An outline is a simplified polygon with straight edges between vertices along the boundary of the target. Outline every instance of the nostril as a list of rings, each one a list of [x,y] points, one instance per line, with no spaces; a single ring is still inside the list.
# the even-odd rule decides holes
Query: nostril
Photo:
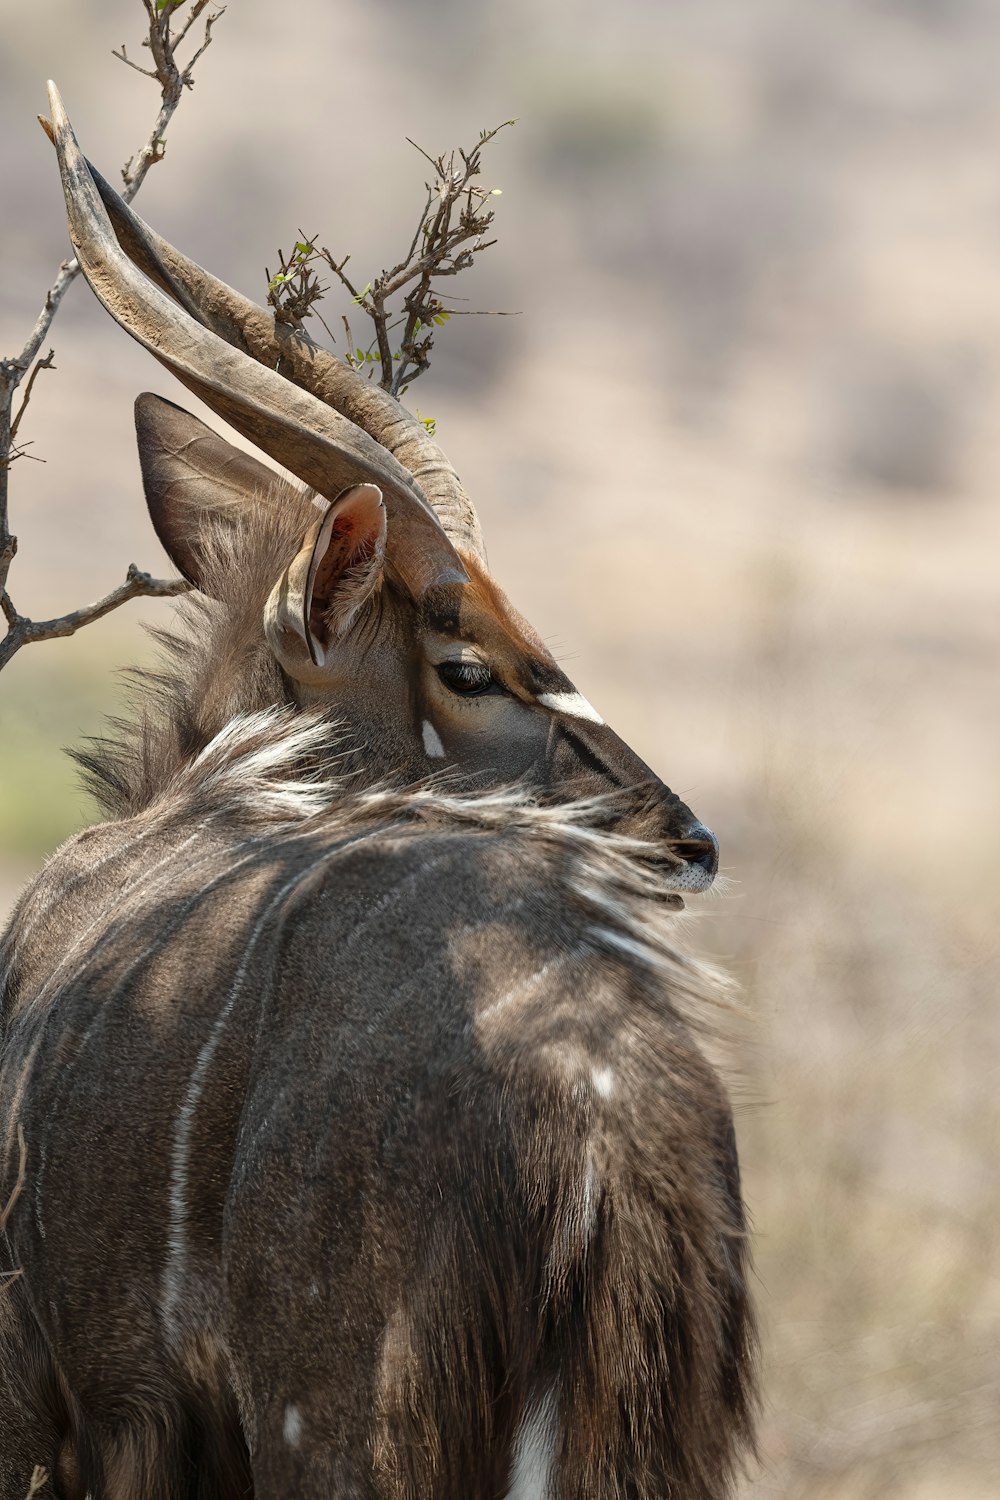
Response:
[[[696,823],[689,830],[679,845],[679,851],[686,863],[700,867],[713,879],[717,873],[719,866],[719,844],[715,835],[704,824]]]

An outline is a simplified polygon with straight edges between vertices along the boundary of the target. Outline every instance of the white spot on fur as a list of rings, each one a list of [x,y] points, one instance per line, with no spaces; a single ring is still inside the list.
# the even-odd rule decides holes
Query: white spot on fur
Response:
[[[552,1386],[537,1404],[528,1407],[520,1422],[515,1440],[511,1465],[510,1484],[506,1500],[550,1500],[558,1439],[558,1411],[556,1391]]]
[[[609,1068],[593,1068],[591,1077],[594,1087],[599,1096],[606,1099],[612,1095],[614,1087],[614,1078],[613,1071]]]
[[[297,1406],[293,1404],[288,1404],[285,1409],[283,1427],[283,1434],[286,1444],[292,1447],[298,1447],[302,1436],[302,1421],[301,1414]]]
[[[538,700],[540,704],[557,712],[601,724],[605,722],[584,696],[578,692],[539,695]]]
[[[445,750],[439,735],[434,726],[429,720],[424,720],[422,727],[422,736],[424,748],[427,755],[434,758],[445,758]]]

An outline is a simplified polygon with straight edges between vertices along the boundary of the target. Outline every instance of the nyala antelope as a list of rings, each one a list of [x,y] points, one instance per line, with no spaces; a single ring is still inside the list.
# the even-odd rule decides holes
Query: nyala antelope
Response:
[[[602,721],[488,575],[474,509],[435,441],[391,398],[184,258],[140,221],[83,158],[54,89],[51,112],[74,247],[93,290],[115,319],[211,408],[308,488],[282,479],[164,398],[141,395],[136,410],[140,464],[153,527],[192,585],[163,670],[146,676],[136,721],[81,756],[109,817],[65,844],[23,896],[0,949],[6,1279],[0,1297],[0,1500],[24,1500],[36,1464],[64,1500],[719,1500],[752,1441],[754,1351],[745,1228],[730,1104],[697,1039],[715,1001],[711,979],[676,947],[676,908],[714,880],[714,836]]]

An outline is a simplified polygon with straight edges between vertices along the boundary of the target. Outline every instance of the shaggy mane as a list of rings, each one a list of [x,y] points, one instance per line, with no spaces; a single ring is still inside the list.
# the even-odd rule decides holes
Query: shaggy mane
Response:
[[[319,711],[274,705],[233,719],[191,759],[186,760],[144,809],[144,816],[168,829],[210,824],[228,828],[235,850],[255,843],[264,851],[287,839],[314,843],[319,860],[332,842],[421,833],[490,833],[514,838],[548,858],[554,884],[590,914],[589,934],[595,945],[622,955],[669,983],[672,997],[698,1031],[719,1037],[722,1018],[732,1011],[734,992],[728,978],[678,947],[685,923],[665,899],[669,892],[661,857],[650,860],[650,845],[607,827],[615,797],[601,796],[548,804],[525,784],[487,790],[465,790],[442,776],[416,786],[375,785],[360,788],[339,774],[342,747],[338,725]]]
[[[173,628],[148,630],[163,651],[163,666],[127,670],[133,714],[109,720],[109,735],[91,739],[85,748],[70,752],[83,771],[85,783],[108,817],[132,817],[157,800],[165,787],[235,718],[291,703],[285,679],[266,642],[263,625],[264,607],[273,586],[292,560],[317,512],[312,495],[276,478],[274,490],[257,495],[242,514],[238,528],[215,522],[205,528],[198,545],[202,561],[202,587],[180,599]]]

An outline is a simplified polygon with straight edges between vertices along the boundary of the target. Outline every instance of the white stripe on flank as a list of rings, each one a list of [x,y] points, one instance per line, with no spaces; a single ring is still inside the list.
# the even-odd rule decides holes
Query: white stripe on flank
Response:
[[[591,1146],[588,1144],[581,1199],[583,1240],[585,1246],[591,1241],[597,1226],[597,1203],[596,1198],[597,1174]]]
[[[537,702],[554,711],[601,724],[605,722],[584,696],[578,692],[556,693],[539,695]]]
[[[252,930],[228,996],[196,1060],[184,1099],[178,1113],[171,1157],[167,1259],[162,1278],[161,1305],[164,1325],[168,1335],[176,1338],[180,1332],[180,1310],[188,1272],[187,1220],[188,1216],[187,1191],[195,1118],[212,1064],[233,1010],[243,990],[258,941],[273,912],[282,904],[291,891],[315,873],[315,865],[309,865],[286,882],[267,904]]]
[[[445,758],[445,750],[439,735],[434,726],[429,720],[424,720],[422,727],[422,738],[426,754],[431,758]]]
[[[127,858],[144,840],[163,831],[158,824],[152,823],[128,844],[114,842],[106,853],[86,867],[75,871],[53,891],[47,879],[38,882],[30,895],[31,904],[26,909],[17,934],[17,945],[24,946],[40,921],[52,914],[57,905],[72,891],[85,881],[90,881],[99,870],[116,858]],[[14,970],[17,956],[15,950],[8,968],[0,982],[0,991],[8,981]],[[62,847],[61,856],[80,840],[78,836]],[[40,902],[39,895],[48,898]]]
[[[190,834],[155,862],[143,875],[140,882],[133,882],[125,897],[99,906],[94,917],[77,935],[63,953],[45,981],[32,997],[31,1005],[37,1012],[45,998],[53,991],[61,973],[65,973],[69,961],[85,949],[87,939],[104,922],[105,930],[87,952],[82,963],[62,986],[67,990],[77,983],[83,973],[112,941],[119,931],[125,916],[149,903],[150,892],[162,886],[172,873],[169,868],[184,849],[196,841],[204,827],[212,820],[210,816],[197,825]],[[152,880],[162,869],[166,875],[158,881]],[[129,856],[131,849],[123,846],[122,855]],[[135,839],[136,846],[142,840]]]
[[[558,1416],[556,1392],[553,1386],[537,1404],[527,1409],[519,1425],[514,1445],[509,1489],[505,1500],[548,1500],[552,1492],[552,1483],[558,1440]]]

